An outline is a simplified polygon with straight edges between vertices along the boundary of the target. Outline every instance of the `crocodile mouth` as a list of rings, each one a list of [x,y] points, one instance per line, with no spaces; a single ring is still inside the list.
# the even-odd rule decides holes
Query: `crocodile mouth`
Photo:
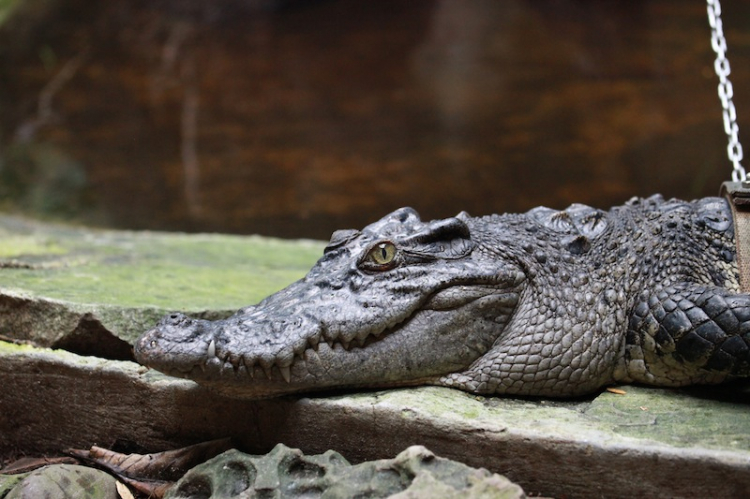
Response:
[[[187,362],[164,361],[167,374],[189,378],[238,398],[260,398],[298,392],[362,386],[375,387],[402,386],[421,383],[445,374],[465,369],[491,346],[492,340],[482,339],[483,344],[474,348],[473,355],[466,353],[470,347],[450,348],[463,341],[474,341],[456,327],[455,317],[460,315],[463,307],[482,308],[482,302],[490,299],[493,310],[499,307],[513,308],[518,298],[517,293],[488,286],[478,286],[459,290],[463,298],[460,303],[446,297],[442,290],[429,296],[410,313],[379,329],[359,329],[353,334],[343,335],[308,317],[292,321],[287,327],[295,326],[296,332],[285,331],[283,345],[274,349],[241,349],[242,341],[228,339],[230,331],[238,329],[238,323],[231,318],[217,323],[196,341],[195,355]],[[265,338],[262,332],[272,328],[284,331],[283,321],[275,322],[265,321],[259,324],[245,323],[243,327],[258,331],[252,338]],[[452,350],[462,351],[463,355],[454,355]],[[149,364],[161,371],[161,366]]]
[[[316,331],[305,338],[304,342],[292,349],[292,356],[282,354],[271,358],[250,354],[235,353],[227,350],[222,353],[213,334],[209,341],[203,343],[204,353],[202,360],[181,368],[173,363],[170,367],[175,368],[171,374],[196,380],[221,380],[222,383],[233,380],[238,383],[283,383],[291,385],[295,380],[309,376],[309,367],[320,363],[322,359],[334,357],[342,360],[348,355],[354,355],[398,332],[403,325],[420,313],[419,311],[381,330],[355,335],[349,338],[333,334],[320,325],[316,325]]]
[[[323,359],[342,359],[354,352],[365,351],[372,345],[379,342],[396,331],[415,314],[407,316],[382,329],[373,331],[359,331],[353,335],[338,334],[318,321],[306,319],[306,332],[300,332],[301,322],[295,321],[291,324],[299,333],[295,342],[290,341],[291,334],[284,335],[286,344],[274,350],[260,348],[256,351],[248,350],[241,340],[235,339],[229,331],[238,326],[230,320],[212,322],[191,319],[181,314],[172,314],[163,319],[161,323],[138,339],[134,348],[136,358],[140,363],[172,376],[186,378],[205,383],[218,382],[250,385],[267,384],[294,384],[295,380],[303,380],[310,377],[309,367],[320,365]],[[285,327],[283,321],[273,323],[265,321],[255,327],[259,331],[250,338],[262,337],[264,329],[277,329]]]
[[[517,288],[467,284],[440,289],[401,308],[401,313],[365,306],[348,317],[360,317],[360,325],[338,311],[335,304],[317,309],[332,317],[345,317],[331,324],[316,315],[273,305],[245,310],[230,318],[214,322],[189,318],[181,314],[172,314],[138,340],[135,346],[136,359],[141,363],[172,376],[188,378],[234,398],[261,398],[306,391],[319,391],[333,388],[406,386],[465,369],[491,347],[502,321],[498,319],[512,314],[519,297]],[[481,327],[475,327],[476,317],[486,317]]]
[[[275,362],[270,365],[261,361],[248,362],[243,355],[234,356],[228,353],[222,360],[219,356],[212,357],[192,367],[189,371],[180,372],[181,376],[196,380],[215,381],[225,382],[231,380],[239,384],[243,384],[250,380],[254,385],[271,384],[275,385],[283,383],[291,387],[297,383],[306,386],[310,381],[300,383],[300,379],[309,375],[309,366],[320,364],[323,358],[333,356],[341,359],[344,355],[353,353],[354,349],[362,349],[367,345],[346,347],[340,342],[320,342],[315,347],[311,346],[302,351],[300,355],[295,355],[294,361],[288,365],[283,365]],[[378,339],[373,339],[366,343],[374,343]],[[211,345],[207,348],[210,352]],[[296,372],[301,367],[300,373]]]

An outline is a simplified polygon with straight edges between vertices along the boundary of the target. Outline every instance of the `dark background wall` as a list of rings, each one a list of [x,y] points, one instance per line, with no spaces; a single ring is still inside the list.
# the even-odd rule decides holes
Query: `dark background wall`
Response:
[[[331,0],[327,1],[33,0],[0,1],[0,79],[0,209],[120,228],[216,231],[325,238],[336,228],[359,227],[404,204],[417,208],[426,219],[448,216],[464,209],[475,215],[581,202],[605,208],[636,195],[661,194],[685,198],[713,195],[729,174],[704,2],[679,0],[622,1],[580,0]],[[725,28],[729,41],[741,137],[750,137],[750,1],[724,1]]]

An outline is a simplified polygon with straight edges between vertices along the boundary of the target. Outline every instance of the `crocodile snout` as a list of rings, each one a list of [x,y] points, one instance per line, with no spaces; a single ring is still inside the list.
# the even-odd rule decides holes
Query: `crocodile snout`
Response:
[[[193,319],[181,313],[171,313],[163,318],[155,327],[144,334],[137,340],[134,346],[134,353],[137,361],[142,364],[173,374],[177,371],[181,374],[189,371],[198,361],[205,360],[208,348],[207,344],[212,341],[213,335],[207,326],[211,324],[207,320]]]

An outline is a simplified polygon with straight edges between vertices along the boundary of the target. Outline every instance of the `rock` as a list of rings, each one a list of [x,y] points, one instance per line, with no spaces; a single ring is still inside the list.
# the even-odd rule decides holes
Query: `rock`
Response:
[[[5,499],[71,498],[110,499],[119,499],[115,479],[106,473],[92,468],[75,465],[60,464],[43,467],[28,474],[9,492]]]
[[[323,243],[308,241],[285,241],[254,236],[196,235],[95,230],[40,223],[9,216],[0,216],[0,334],[39,345],[65,349],[83,354],[123,360],[131,358],[130,344],[169,311],[179,310],[193,316],[215,319],[229,315],[240,308],[257,301],[303,276],[322,253]]]
[[[0,497],[5,499],[10,491],[29,474],[27,473],[21,473],[23,474],[11,475],[0,474]]]
[[[319,455],[306,456],[299,450],[279,444],[268,454],[261,456],[248,455],[235,450],[228,451],[191,470],[167,493],[166,499],[258,497],[346,499],[352,497],[416,499],[482,497],[510,499],[526,497],[522,489],[505,478],[484,469],[476,469],[454,461],[438,457],[422,446],[412,446],[391,459],[385,459],[352,465],[341,455],[331,450]]]
[[[750,397],[743,385],[684,390],[624,387],[625,395],[604,392],[595,398],[569,401],[527,400],[479,397],[440,386],[251,401],[225,399],[190,381],[172,378],[129,362],[108,360],[0,342],[0,452],[51,453],[66,449],[120,443],[157,451],[230,436],[237,447],[257,455],[267,452],[280,442],[313,455],[334,448],[353,463],[392,457],[409,445],[425,445],[438,455],[507,476],[532,495],[583,497],[745,497],[750,491]]]
[[[625,396],[606,392],[587,399],[559,401],[479,397],[446,388],[432,387],[252,401],[227,400],[187,380],[171,378],[128,361],[108,360],[102,356],[130,358],[130,341],[167,310],[178,309],[195,315],[224,312],[247,305],[304,274],[321,250],[323,244],[228,236],[135,233],[73,229],[0,216],[0,335],[78,351],[92,356],[0,342],[0,453],[59,453],[61,449],[121,444],[154,452],[229,436],[240,449],[261,455],[280,442],[315,455],[333,447],[353,463],[392,457],[409,445],[424,445],[441,456],[507,476],[535,495],[655,497],[746,496],[750,493],[750,392],[747,384],[678,390],[625,387]],[[433,484],[430,478],[419,478],[403,495]]]

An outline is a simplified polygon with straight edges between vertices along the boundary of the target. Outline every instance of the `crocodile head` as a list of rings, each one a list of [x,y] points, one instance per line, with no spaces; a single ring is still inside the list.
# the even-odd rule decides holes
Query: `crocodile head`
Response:
[[[404,207],[362,230],[335,231],[320,260],[303,279],[222,321],[195,320],[180,314],[170,314],[137,341],[134,352],[139,362],[168,374],[189,378],[233,397],[256,398],[338,387],[381,387],[424,383],[437,380],[440,376],[465,369],[491,348],[518,302],[525,278],[520,266],[507,259],[489,258],[486,249],[472,241],[468,215],[424,223],[414,210]]]

